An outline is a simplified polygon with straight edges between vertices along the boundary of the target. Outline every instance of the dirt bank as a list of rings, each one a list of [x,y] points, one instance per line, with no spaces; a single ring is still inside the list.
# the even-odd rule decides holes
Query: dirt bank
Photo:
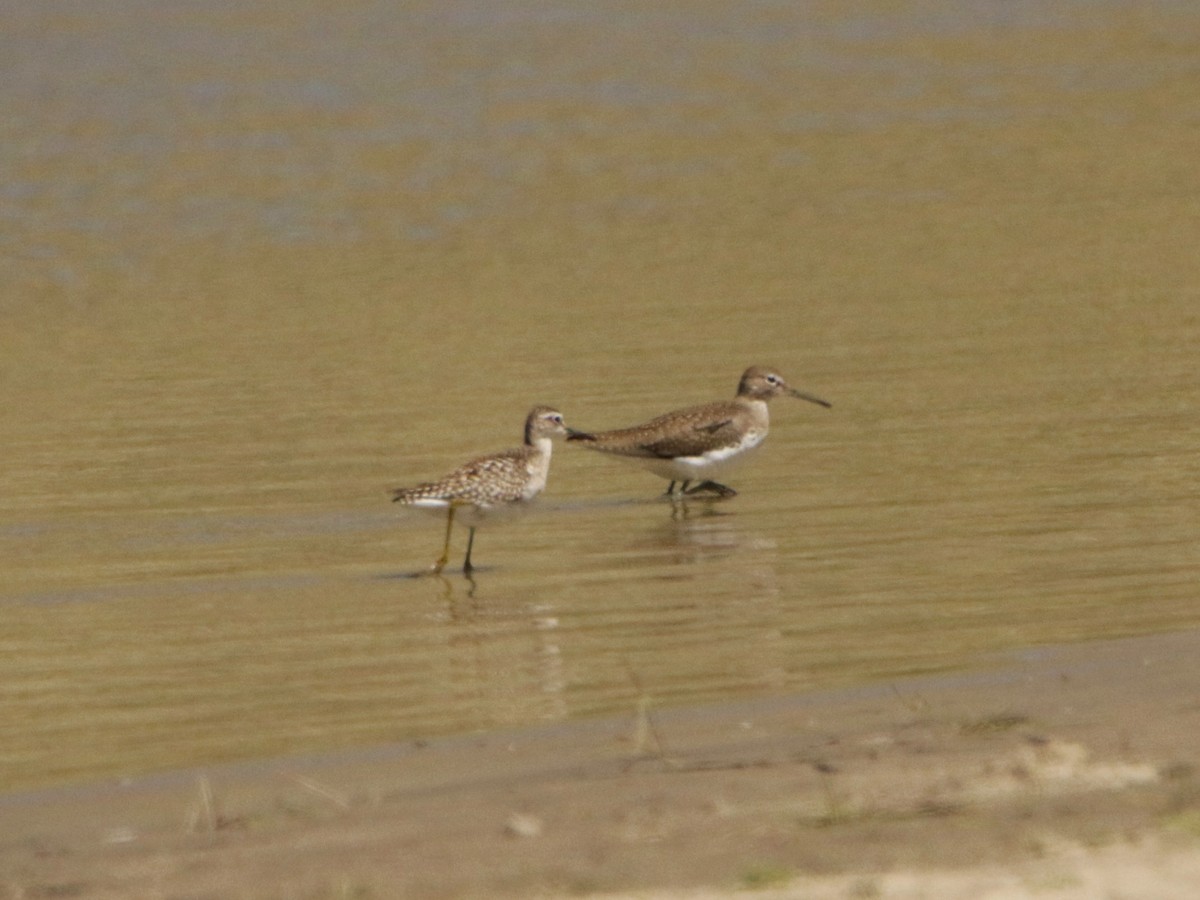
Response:
[[[1186,633],[1035,651],[979,671],[831,692],[700,708],[656,710],[600,721],[393,746],[330,757],[282,760],[161,775],[119,785],[96,785],[0,798],[0,897],[407,897],[613,895],[647,897],[705,897],[754,888],[763,897],[1098,897],[1184,897],[1200,879],[1200,633]]]

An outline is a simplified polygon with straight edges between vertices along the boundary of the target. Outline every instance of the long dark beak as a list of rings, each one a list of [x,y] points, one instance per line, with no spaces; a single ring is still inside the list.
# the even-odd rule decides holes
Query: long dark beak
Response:
[[[788,391],[791,396],[828,408],[832,407],[831,403],[821,398],[793,389],[789,388]]]

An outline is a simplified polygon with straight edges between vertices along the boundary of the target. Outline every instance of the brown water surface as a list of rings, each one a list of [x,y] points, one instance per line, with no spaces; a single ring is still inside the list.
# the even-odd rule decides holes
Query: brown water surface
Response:
[[[0,722],[0,789],[347,746],[631,710],[642,690],[660,704],[743,697],[952,669],[1012,647],[1189,628],[1200,624],[1200,510],[1196,362],[1200,330],[1200,15],[1187,3],[940,4],[458,3],[251,4],[110,2],[22,5],[0,35],[0,201]],[[533,403],[556,403],[575,427],[620,427],[680,405],[729,396],[743,367],[763,361],[834,404],[832,411],[780,399],[771,436],[730,501],[671,507],[655,477],[565,445],[557,448],[549,488],[533,514],[478,536],[476,577],[410,578],[437,554],[440,524],[391,507],[386,488],[434,477],[472,454],[513,444]]]

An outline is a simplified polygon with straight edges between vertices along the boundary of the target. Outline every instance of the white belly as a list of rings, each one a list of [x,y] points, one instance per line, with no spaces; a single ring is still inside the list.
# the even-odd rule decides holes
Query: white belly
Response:
[[[761,444],[766,434],[751,433],[738,445],[719,449],[700,455],[669,459],[634,457],[630,459],[660,477],[674,481],[714,480],[737,468],[747,461]]]

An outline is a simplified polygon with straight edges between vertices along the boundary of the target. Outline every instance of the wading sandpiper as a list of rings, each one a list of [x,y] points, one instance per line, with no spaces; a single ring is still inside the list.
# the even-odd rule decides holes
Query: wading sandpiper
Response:
[[[778,396],[787,395],[826,407],[832,406],[828,401],[791,388],[780,374],[769,368],[754,365],[742,375],[735,398],[669,412],[638,426],[602,432],[584,432],[569,430],[567,440],[596,451],[626,459],[670,481],[666,495],[676,495],[676,482],[680,485],[678,494],[711,491],[722,497],[734,496],[736,491],[711,479],[740,462],[766,438],[769,428],[768,401]],[[693,480],[701,482],[688,489]]]
[[[429,570],[433,574],[440,573],[448,561],[451,533],[456,514],[460,512],[460,520],[470,529],[463,571],[468,575],[472,570],[471,554],[476,527],[491,511],[515,506],[533,499],[546,485],[552,453],[552,437],[566,433],[561,412],[546,406],[538,406],[531,411],[526,419],[523,446],[473,459],[442,478],[435,481],[393,491],[393,501],[412,507],[447,511],[445,537],[442,553]]]

